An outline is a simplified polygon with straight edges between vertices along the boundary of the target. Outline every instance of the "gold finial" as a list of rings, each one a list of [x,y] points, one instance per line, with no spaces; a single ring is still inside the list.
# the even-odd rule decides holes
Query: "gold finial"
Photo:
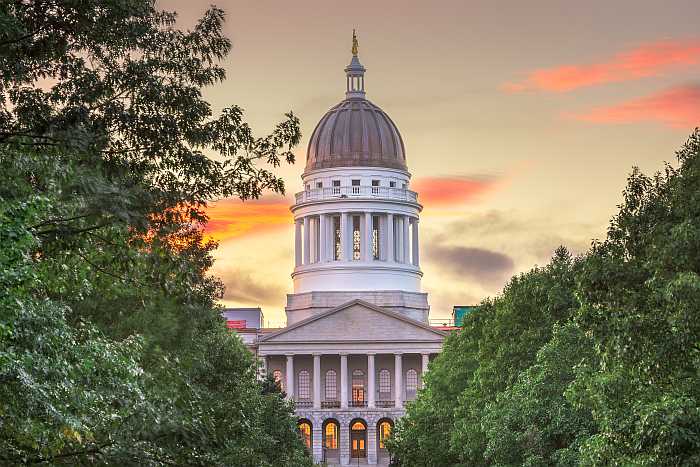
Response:
[[[358,52],[358,43],[356,35],[355,29],[353,29],[353,37],[352,50],[352,54],[355,56],[357,56]]]

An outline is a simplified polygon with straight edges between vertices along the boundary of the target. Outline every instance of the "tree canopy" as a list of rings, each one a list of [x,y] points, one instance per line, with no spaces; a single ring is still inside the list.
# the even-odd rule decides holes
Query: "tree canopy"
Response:
[[[677,154],[677,167],[667,164],[664,171],[648,177],[635,168],[629,177],[618,213],[612,218],[605,240],[593,242],[589,251],[574,259],[561,247],[548,265],[514,277],[499,296],[484,301],[477,312],[467,316],[461,331],[449,337],[440,356],[431,364],[424,388],[397,425],[388,446],[403,465],[420,466],[472,465],[527,466],[617,465],[692,466],[700,462],[700,135],[697,129]]]
[[[267,136],[255,137],[240,108],[231,105],[215,115],[201,90],[225,79],[225,72],[218,64],[231,47],[223,32],[224,11],[211,7],[190,32],[177,29],[176,14],[157,10],[152,0],[20,0],[0,2],[0,346],[0,464],[230,465],[251,466],[310,465],[310,459],[298,437],[291,404],[257,377],[257,365],[238,337],[226,331],[217,303],[223,285],[208,273],[216,244],[203,237],[206,203],[224,196],[256,198],[266,190],[282,192],[285,184],[274,172],[281,163],[295,161],[291,151],[300,139],[299,120],[290,112]]]

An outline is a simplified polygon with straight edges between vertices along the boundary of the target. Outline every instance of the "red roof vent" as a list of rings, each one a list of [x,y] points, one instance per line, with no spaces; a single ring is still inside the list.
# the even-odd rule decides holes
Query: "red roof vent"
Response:
[[[246,320],[227,320],[227,328],[230,329],[246,329]]]

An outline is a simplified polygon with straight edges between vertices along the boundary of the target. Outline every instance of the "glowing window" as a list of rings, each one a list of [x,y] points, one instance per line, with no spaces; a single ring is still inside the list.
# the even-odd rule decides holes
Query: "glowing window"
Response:
[[[303,370],[298,373],[298,396],[300,400],[310,399],[310,376],[308,371]]]
[[[359,421],[357,421],[352,425],[351,430],[356,431],[363,431],[366,429],[365,425],[361,422]]]
[[[338,440],[338,424],[332,421],[326,424],[325,431],[325,449],[337,449],[338,445],[337,446]]]
[[[372,255],[374,260],[380,259],[379,237],[380,235],[380,216],[372,216]]]
[[[365,373],[361,370],[357,369],[352,372],[352,401],[355,403],[361,403],[365,401]]]
[[[391,432],[391,426],[390,422],[386,421],[382,421],[379,426],[379,449],[386,449],[385,442],[390,436]]]
[[[417,372],[413,369],[409,369],[406,373],[406,389],[409,394],[415,394],[417,390],[418,384]]]
[[[327,370],[325,377],[325,399],[329,401],[334,401],[337,397],[337,376],[335,370]]]
[[[382,369],[379,373],[379,391],[381,395],[390,395],[391,391],[391,372],[387,369]]]
[[[274,370],[273,373],[273,377],[276,383],[279,384],[280,388],[282,389],[284,388],[282,378],[282,374],[281,370]]]
[[[352,216],[353,234],[352,233],[353,243],[353,260],[361,260],[361,241],[360,220],[360,216]]]
[[[299,432],[301,436],[305,446],[309,449],[311,449],[311,433],[312,429],[311,424],[307,421],[301,421],[298,425]]]

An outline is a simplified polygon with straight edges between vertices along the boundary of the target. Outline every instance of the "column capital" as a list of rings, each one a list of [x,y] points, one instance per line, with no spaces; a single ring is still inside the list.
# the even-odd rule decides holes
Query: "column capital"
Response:
[[[324,354],[319,352],[315,352],[311,354],[315,357],[320,357]]]
[[[284,355],[288,358],[296,356],[295,355],[295,353],[285,353]]]

